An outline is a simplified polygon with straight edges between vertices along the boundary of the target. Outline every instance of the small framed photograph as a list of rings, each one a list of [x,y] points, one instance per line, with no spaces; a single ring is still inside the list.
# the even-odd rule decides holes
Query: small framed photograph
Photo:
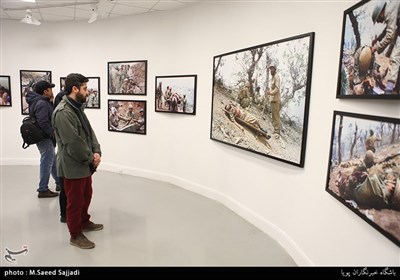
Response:
[[[143,60],[139,61],[128,61],[108,62],[108,94],[123,95],[146,95],[147,91],[147,60]]]
[[[188,114],[195,115],[196,111],[196,95],[197,75],[183,75],[179,76],[155,76],[155,83],[156,86],[155,91],[155,112],[163,112],[183,114]]]
[[[400,119],[374,116],[334,111],[330,149],[330,155],[327,174],[326,191],[348,208],[400,247],[400,231],[399,227],[400,213]]]
[[[108,131],[123,132],[128,133],[141,134],[145,135],[146,133],[147,120],[146,117],[146,101],[115,100],[108,100]]]
[[[39,81],[44,80],[50,83],[51,83],[52,79],[52,76],[51,71],[33,70],[20,70],[20,76],[21,98],[21,109],[22,115],[29,115],[29,106],[27,102],[26,101],[26,95],[28,92],[33,90],[33,86]]]
[[[89,93],[86,104],[86,108],[91,109],[100,109],[100,77],[87,77],[89,80],[87,84]]]
[[[65,87],[65,81],[66,77],[60,77],[60,91],[64,91]]]
[[[89,93],[86,104],[86,108],[91,109],[100,109],[100,77],[87,77],[89,80],[87,84]],[[60,77],[60,87],[61,91],[63,91],[65,86],[65,81],[66,77]]]
[[[0,106],[11,106],[12,104],[11,93],[11,89],[10,76],[2,75],[0,75]]]
[[[361,99],[396,99],[400,100],[400,78],[399,74],[400,60],[400,53],[398,39],[397,29],[398,0],[376,1],[364,0],[352,6],[344,12],[337,89],[336,98]]]
[[[219,55],[214,57],[212,105],[210,139],[300,167],[304,167],[308,120],[314,40],[314,32],[300,35]]]

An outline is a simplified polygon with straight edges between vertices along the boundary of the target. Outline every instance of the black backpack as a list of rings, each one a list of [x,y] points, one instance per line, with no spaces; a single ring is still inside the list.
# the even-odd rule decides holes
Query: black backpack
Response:
[[[29,116],[24,118],[22,122],[22,124],[20,128],[21,135],[23,139],[23,143],[22,148],[24,149],[28,148],[31,144],[35,144],[38,143],[44,139],[47,138],[45,134],[39,126],[38,126],[36,118],[34,116],[34,106],[36,105],[37,101],[31,105],[29,109]]]

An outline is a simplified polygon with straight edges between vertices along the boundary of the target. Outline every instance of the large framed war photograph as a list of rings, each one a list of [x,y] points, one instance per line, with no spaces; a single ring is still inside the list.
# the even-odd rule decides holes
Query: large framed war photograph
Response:
[[[87,86],[89,93],[86,103],[85,108],[92,109],[100,109],[100,100],[101,102],[100,95],[100,77],[86,77],[90,80],[87,82]],[[60,77],[60,91],[64,91],[66,77]]]
[[[51,83],[52,79],[52,76],[51,71],[33,70],[20,70],[20,77],[21,99],[21,111],[22,115],[29,115],[29,105],[26,101],[26,96],[28,92],[33,90],[34,85],[38,82],[42,80],[44,80],[50,83]]]
[[[113,95],[146,95],[147,91],[147,60],[142,60],[138,61],[124,61],[108,62],[108,94]]]
[[[400,78],[399,74],[400,60],[400,43],[397,26],[400,3],[398,0],[379,1],[371,1],[369,0],[360,2],[351,7],[344,12],[338,79],[336,98],[361,99],[396,99],[400,100]]]
[[[147,121],[146,116],[146,101],[115,100],[108,100],[108,131],[131,133],[136,134],[146,134]]]
[[[326,191],[348,208],[400,247],[400,123],[400,119],[374,116],[335,111],[333,115],[332,133],[326,187]]]
[[[293,37],[244,49],[223,54],[214,57],[212,107],[210,139],[300,167],[304,167],[311,81],[314,38],[314,33],[307,33]]]
[[[10,107],[12,104],[11,91],[11,87],[10,76],[6,75],[0,75],[0,106],[6,106]]]
[[[197,75],[182,75],[178,76],[155,76],[155,83],[156,86],[155,91],[155,112],[163,112],[195,115],[196,111],[196,95]]]

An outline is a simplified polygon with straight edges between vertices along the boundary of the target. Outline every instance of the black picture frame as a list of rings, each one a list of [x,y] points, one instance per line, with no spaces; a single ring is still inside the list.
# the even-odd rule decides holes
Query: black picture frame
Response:
[[[384,14],[388,15],[392,9],[397,17],[398,4],[398,0],[378,1],[365,0],[356,4],[344,11],[339,66],[336,98],[351,99],[363,99],[390,100],[395,99],[400,100],[400,76],[398,76],[400,64],[400,48],[397,33],[386,32],[386,26],[390,30],[390,24],[385,24]]]
[[[326,185],[325,190],[345,206],[397,245],[400,246],[400,232],[398,224],[400,217],[400,149],[400,119],[359,114],[338,111],[334,111]]]
[[[52,83],[52,72],[47,70],[20,70],[20,79],[21,101],[21,111],[22,115],[29,115],[29,106],[26,101],[26,95],[28,91],[33,90],[33,86],[39,81],[44,80],[50,83]]]
[[[66,77],[60,77],[60,91],[64,91],[65,85],[65,81]]]
[[[129,133],[146,135],[147,127],[147,105],[146,101],[140,100],[126,100],[108,99],[108,131]],[[132,113],[129,113],[131,107],[132,109]]]
[[[170,76],[155,76],[155,111],[158,112],[195,115],[196,113],[197,78],[197,75],[174,75]]]
[[[86,77],[90,80],[87,82],[89,93],[89,95],[87,99],[86,106],[87,109],[100,109],[101,100],[100,83],[100,77]]]
[[[120,61],[108,62],[108,94],[113,95],[147,95],[147,60],[137,60],[135,61]]]
[[[0,107],[11,107],[12,105],[11,86],[11,77],[8,75],[0,75]]]
[[[213,90],[210,137],[213,140],[300,167],[304,167],[307,134],[314,40],[314,32],[311,32],[288,38],[219,55],[214,56],[213,71]],[[280,105],[277,101],[271,102],[271,95],[266,95],[272,80],[270,66],[275,66],[277,73],[280,78]],[[240,109],[242,113],[233,113],[225,111],[228,104]],[[275,111],[280,108],[274,126],[270,112]],[[242,91],[246,85],[249,97],[243,98]],[[279,78],[275,77],[274,82]],[[244,118],[239,118],[239,114]]]
[[[90,80],[87,83],[89,94],[86,104],[85,108],[90,109],[100,109],[101,107],[101,103],[100,82],[100,77],[86,77]],[[60,91],[64,91],[65,81],[66,77],[60,77]]]

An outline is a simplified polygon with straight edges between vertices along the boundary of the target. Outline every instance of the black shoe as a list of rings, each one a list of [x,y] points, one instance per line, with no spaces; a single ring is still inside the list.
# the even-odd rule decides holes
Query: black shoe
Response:
[[[59,192],[60,190],[61,192],[61,188],[60,185],[56,185],[56,189],[55,190]]]
[[[47,190],[43,192],[38,192],[38,198],[45,198],[54,197],[58,196],[58,193],[54,192],[52,192],[52,191],[48,189],[49,190]]]
[[[60,219],[61,224],[62,223],[66,223],[66,217],[65,216],[61,216]]]

